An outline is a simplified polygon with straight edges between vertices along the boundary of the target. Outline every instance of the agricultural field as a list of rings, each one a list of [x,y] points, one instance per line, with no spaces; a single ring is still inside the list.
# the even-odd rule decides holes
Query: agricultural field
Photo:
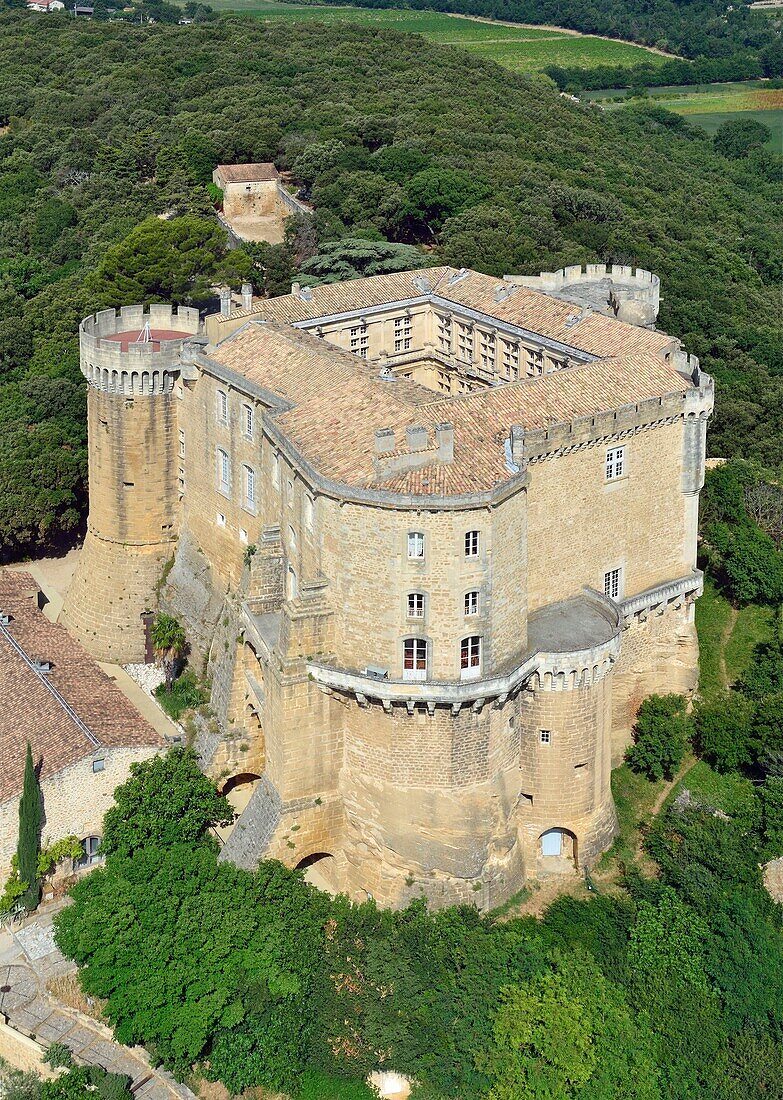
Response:
[[[769,82],[749,81],[701,86],[672,86],[650,89],[649,99],[685,117],[693,124],[701,127],[712,135],[724,121],[749,115],[770,128],[772,133],[769,145],[778,152],[783,152],[783,87],[769,87]],[[602,103],[608,110],[628,101],[629,96],[616,88],[585,93],[587,99]]]
[[[215,10],[243,12],[261,19],[282,19],[294,21],[354,22],[378,28],[418,34],[436,43],[460,47],[516,71],[539,71],[550,65],[593,67],[603,65],[662,63],[664,56],[633,44],[583,35],[560,28],[536,27],[470,19],[436,12],[388,9],[375,10],[344,7],[320,7],[279,3],[274,0],[208,0]]]

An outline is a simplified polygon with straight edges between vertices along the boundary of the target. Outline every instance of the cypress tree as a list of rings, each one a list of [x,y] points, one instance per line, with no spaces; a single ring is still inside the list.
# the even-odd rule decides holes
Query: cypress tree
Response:
[[[28,740],[22,794],[19,805],[19,835],[17,851],[19,880],[28,884],[28,890],[20,900],[29,911],[35,909],[40,901],[40,883],[37,871],[42,820],[41,791],[33,763],[32,750]]]

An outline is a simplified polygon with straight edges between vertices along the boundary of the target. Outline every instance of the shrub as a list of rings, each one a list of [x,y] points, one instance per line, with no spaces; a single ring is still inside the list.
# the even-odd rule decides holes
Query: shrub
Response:
[[[752,729],[755,707],[751,700],[736,693],[730,693],[711,702],[699,705],[695,713],[695,728],[694,745],[698,753],[712,766],[722,773],[736,771],[752,762],[753,758]]]
[[[634,744],[626,753],[627,762],[633,770],[646,775],[651,780],[672,779],[683,758],[690,729],[690,722],[686,710],[686,699],[681,695],[669,694],[665,696],[652,695],[641,704],[634,730]]]
[[[187,710],[197,708],[208,701],[207,693],[200,684],[193,670],[187,670],[171,683],[171,687],[167,689],[165,683],[159,685],[155,692],[156,697],[167,714],[175,720],[179,720],[180,716]]]

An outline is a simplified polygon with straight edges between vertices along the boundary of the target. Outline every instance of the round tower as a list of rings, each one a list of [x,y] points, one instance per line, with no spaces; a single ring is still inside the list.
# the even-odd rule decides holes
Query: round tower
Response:
[[[62,621],[96,658],[117,663],[145,660],[145,635],[142,614],[155,604],[155,589],[166,561],[171,557],[177,533],[178,501],[178,431],[174,381],[179,372],[181,344],[199,332],[199,315],[196,309],[155,304],[146,310],[142,305],[105,310],[85,319],[80,326],[80,364],[88,383],[89,494],[88,529],[80,560],[63,608]]]

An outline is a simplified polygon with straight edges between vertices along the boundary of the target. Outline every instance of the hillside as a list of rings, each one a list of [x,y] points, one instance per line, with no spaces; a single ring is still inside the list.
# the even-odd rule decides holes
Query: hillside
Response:
[[[430,246],[443,259],[500,274],[506,271],[530,272],[597,258],[638,264],[661,273],[664,289],[661,325],[682,338],[719,380],[719,406],[711,441],[715,453],[741,453],[774,465],[783,461],[780,415],[783,390],[778,290],[781,223],[780,164],[765,150],[731,161],[716,155],[707,137],[655,106],[607,113],[560,98],[545,79],[520,76],[454,48],[367,27],[267,24],[237,16],[186,27],[83,23],[56,16],[40,19],[23,13],[0,16],[0,159],[0,268],[4,291],[0,305],[0,546],[9,557],[77,526],[84,503],[85,460],[83,402],[74,333],[81,315],[97,304],[135,300],[139,295],[198,299],[212,279],[264,281],[257,254],[226,251],[205,188],[215,162],[274,159],[281,168],[307,165],[318,217],[302,260],[322,243],[357,231]],[[152,220],[128,238],[143,220],[156,212],[175,216],[169,221]]]

